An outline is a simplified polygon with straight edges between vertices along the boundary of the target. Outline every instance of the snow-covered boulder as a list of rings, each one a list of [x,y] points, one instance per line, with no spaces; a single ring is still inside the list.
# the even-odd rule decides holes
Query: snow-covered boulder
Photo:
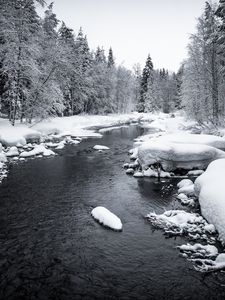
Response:
[[[207,169],[201,176],[196,179],[195,184],[195,193],[198,198],[199,196],[199,201],[201,208],[201,212],[204,217],[211,223],[215,226],[219,233],[219,236],[223,243],[225,243],[225,159],[220,159],[214,161],[209,165]]]
[[[121,231],[122,229],[122,223],[120,219],[114,214],[104,207],[100,206],[95,208],[94,208],[91,213],[91,214],[95,220],[96,220],[101,224],[107,227],[117,231]]]
[[[20,155],[19,154],[18,148],[16,146],[12,146],[8,151],[7,153],[6,151],[6,156],[8,157],[12,157]]]
[[[36,145],[33,150],[29,151],[25,151],[21,153],[20,152],[20,157],[23,158],[31,157],[34,156],[42,154],[44,156],[48,156],[55,155],[55,154],[52,150],[48,149],[46,149],[44,145],[40,144],[42,145]]]
[[[110,148],[106,146],[102,145],[95,145],[93,148],[93,149],[98,150],[109,150]]]
[[[142,167],[144,169],[155,163],[160,163],[165,171],[171,171],[175,170],[179,168],[190,170],[194,168],[203,169],[207,167],[209,163],[216,159],[225,158],[225,152],[210,146],[197,144],[187,144],[169,143],[165,143],[153,142],[149,141],[142,144],[138,149],[138,160]]]
[[[225,138],[223,137],[211,135],[203,134],[191,134],[183,132],[182,133],[178,133],[172,134],[163,135],[157,138],[156,141],[164,143],[168,143],[191,144],[197,144],[206,145],[214,147],[218,149],[225,150]]]
[[[5,163],[7,160],[7,158],[4,152],[3,153],[2,145],[0,142],[0,163]]]
[[[193,185],[193,182],[189,179],[184,179],[180,181],[177,185],[177,186],[179,189],[185,187],[192,185]]]

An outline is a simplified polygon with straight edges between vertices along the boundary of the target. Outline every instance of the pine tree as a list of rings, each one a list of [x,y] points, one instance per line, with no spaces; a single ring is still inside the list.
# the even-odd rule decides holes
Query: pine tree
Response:
[[[150,55],[148,55],[145,66],[142,73],[141,83],[140,90],[140,97],[138,105],[138,111],[140,112],[144,112],[145,110],[145,94],[146,94],[148,90],[148,86],[152,83],[153,83],[153,64]]]
[[[112,49],[110,46],[108,57],[108,63],[107,61],[108,68],[110,68],[114,66],[115,65],[113,53]]]

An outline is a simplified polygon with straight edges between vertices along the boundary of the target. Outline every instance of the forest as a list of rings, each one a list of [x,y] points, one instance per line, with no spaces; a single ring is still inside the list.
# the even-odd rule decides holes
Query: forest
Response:
[[[224,122],[225,106],[225,0],[220,0],[218,5],[206,2],[204,11],[197,21],[196,32],[190,36],[190,41],[188,47],[188,57],[182,62],[178,71],[174,72],[165,69],[155,70],[152,59],[148,54],[143,71],[138,63],[134,65],[133,70],[129,70],[122,65],[117,65],[112,47],[106,51],[100,46],[93,50],[89,48],[88,39],[81,27],[77,34],[63,22],[59,21],[54,11],[54,4],[47,5],[43,0],[0,0],[0,112],[1,116],[9,119],[14,126],[16,120],[30,122],[47,118],[51,116],[69,116],[83,113],[94,114],[124,113],[133,111],[146,112],[154,112],[161,111],[168,113],[181,109],[185,110],[188,117],[192,118],[202,124],[207,124],[218,126]],[[45,10],[44,16],[40,17],[37,12],[37,5],[42,5]],[[146,50],[151,52],[150,48]]]

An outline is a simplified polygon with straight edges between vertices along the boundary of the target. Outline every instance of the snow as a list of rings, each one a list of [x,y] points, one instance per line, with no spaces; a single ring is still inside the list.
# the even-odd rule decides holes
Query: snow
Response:
[[[220,253],[216,258],[215,260],[209,259],[198,259],[200,258],[195,259],[191,259],[191,261],[196,265],[194,266],[197,271],[206,272],[208,272],[217,271],[225,268],[225,253]]]
[[[180,168],[189,170],[195,168],[203,169],[207,167],[209,163],[216,159],[225,158],[225,152],[210,146],[197,144],[185,144],[165,143],[153,142],[149,141],[144,143],[138,147],[138,159],[143,169],[144,169],[151,165],[156,163],[160,163],[165,171],[172,171]]]
[[[59,142],[55,149],[59,150],[64,149],[65,145],[65,141],[60,141],[62,142]]]
[[[93,149],[98,150],[109,150],[110,148],[106,146],[102,145],[95,145],[93,148]]]
[[[218,254],[218,249],[213,245],[203,245],[199,243],[194,244],[192,245],[188,243],[189,244],[178,246],[177,248],[181,249],[179,250],[181,251],[188,255],[188,257],[193,258],[197,258],[197,257],[201,258],[210,257],[216,257]]]
[[[112,229],[117,231],[121,231],[122,229],[122,223],[120,219],[114,214],[104,207],[100,206],[95,208],[94,208],[91,213],[91,214],[95,220],[96,220],[101,224]]]
[[[186,174],[189,176],[198,176],[204,173],[204,171],[202,170],[194,170],[190,171]]]
[[[36,145],[33,150],[29,151],[25,151],[20,153],[20,157],[23,158],[25,158],[38,155],[42,154],[44,156],[48,156],[55,155],[55,154],[52,150],[48,149],[46,149],[44,145],[40,144],[41,145]]]
[[[25,145],[27,140],[30,139],[35,140],[39,140],[41,135],[40,132],[37,131],[33,129],[29,128],[24,125],[18,125],[14,127],[6,120],[2,119],[0,119],[0,141],[3,145],[8,146],[23,146]]]
[[[143,171],[143,176],[148,177],[156,177],[157,179],[158,175],[158,172],[156,170],[149,168],[148,169]],[[160,173],[160,177],[163,178],[169,178],[171,177],[170,173],[166,172],[165,172],[161,170]]]
[[[195,204],[195,200],[191,198],[189,198],[185,193],[181,193],[177,195],[177,200],[178,198],[183,205],[194,206]]]
[[[176,133],[163,135],[155,139],[156,141],[164,143],[168,143],[191,144],[206,145],[214,147],[218,149],[225,150],[225,138],[219,136],[202,134],[192,134],[184,132],[180,133]]]
[[[196,213],[190,213],[183,210],[172,210],[164,212],[163,214],[157,214],[154,212],[147,215],[147,217],[150,221],[153,226],[163,229],[166,234],[173,235],[186,235],[190,238],[194,240],[202,239],[211,242],[215,239],[209,236],[208,237],[209,231],[207,230],[209,225],[203,217]]]
[[[193,183],[190,179],[184,179],[180,181],[177,185],[178,188],[181,188],[186,187],[194,184]]]
[[[12,146],[8,151],[7,153],[6,151],[6,156],[9,157],[18,156],[19,154],[18,148],[16,146]]]
[[[219,233],[219,236],[222,242],[225,243],[225,159],[220,159],[213,162],[209,165],[207,169],[201,176],[196,179],[195,184],[195,191],[196,195],[199,199],[201,210],[202,215],[211,223],[215,226]]]
[[[194,196],[195,194],[194,188],[194,184],[186,186],[184,186],[180,188],[179,188],[178,192],[179,194],[182,193],[188,196]]]
[[[134,173],[134,169],[133,168],[129,168],[126,170],[126,174],[129,175],[133,175]]]

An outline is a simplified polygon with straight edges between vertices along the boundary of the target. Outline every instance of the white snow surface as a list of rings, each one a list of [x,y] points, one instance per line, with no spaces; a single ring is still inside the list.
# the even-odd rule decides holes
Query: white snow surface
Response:
[[[106,146],[102,145],[95,145],[93,148],[93,149],[98,150],[109,150],[110,148]]]
[[[196,179],[195,184],[195,193],[199,200],[202,215],[211,223],[215,226],[219,233],[219,236],[222,242],[225,243],[225,159],[216,160],[210,164],[205,172],[201,176]]]
[[[218,255],[218,249],[213,245],[203,245],[199,243],[194,244],[192,245],[188,243],[189,244],[178,246],[178,247],[181,251],[186,253],[189,257],[193,258],[194,257],[214,257]]]
[[[191,144],[206,145],[214,147],[218,149],[225,150],[225,138],[223,137],[213,135],[199,134],[191,134],[186,132],[178,133],[180,132],[176,133],[163,135],[155,139],[156,141],[166,143],[164,142],[183,144]]]
[[[151,213],[147,215],[148,220],[149,219],[153,226],[163,229],[166,234],[175,235],[181,235],[186,234],[190,239],[197,240],[201,239],[212,242],[214,239],[207,235],[213,233],[208,231],[208,227],[209,225],[205,219],[201,216],[195,213],[190,213],[183,210],[171,210],[165,212],[162,214]]]
[[[17,147],[15,146],[14,146],[10,147],[10,149],[6,152],[6,156],[9,157],[19,156],[19,152]]]
[[[131,123],[136,122],[143,118],[150,118],[151,114],[129,113],[131,114],[112,114],[103,116],[95,115],[82,115],[67,117],[60,117],[52,118],[43,121],[36,124],[32,124],[32,129],[22,123],[22,125],[18,122],[16,122],[15,126],[12,126],[8,120],[0,118],[0,142],[7,146],[21,146],[25,145],[27,139],[40,139],[41,136],[51,135],[54,134],[56,138],[60,138],[68,136],[77,137],[101,137],[102,135],[89,128],[94,127],[99,128],[116,126],[120,126]]]
[[[180,181],[177,185],[178,188],[181,188],[186,187],[194,184],[193,183],[190,179],[184,179]]]
[[[55,154],[52,150],[48,149],[46,149],[44,145],[40,144],[41,145],[36,145],[33,150],[29,151],[25,151],[20,153],[20,157],[23,158],[31,157],[34,156],[42,154],[44,156],[48,156],[55,155]]]
[[[149,141],[144,143],[138,147],[138,159],[141,165],[144,169],[151,165],[155,163],[160,163],[165,171],[172,171],[178,168],[186,169],[190,170],[194,168],[203,169],[207,167],[209,163],[216,159],[225,158],[225,152],[210,146],[197,144],[187,144],[169,143],[165,143]]]
[[[104,207],[100,206],[95,208],[94,208],[91,213],[91,214],[93,217],[95,219],[101,224],[112,229],[117,231],[121,231],[122,229],[122,223],[120,219],[114,214]]]

